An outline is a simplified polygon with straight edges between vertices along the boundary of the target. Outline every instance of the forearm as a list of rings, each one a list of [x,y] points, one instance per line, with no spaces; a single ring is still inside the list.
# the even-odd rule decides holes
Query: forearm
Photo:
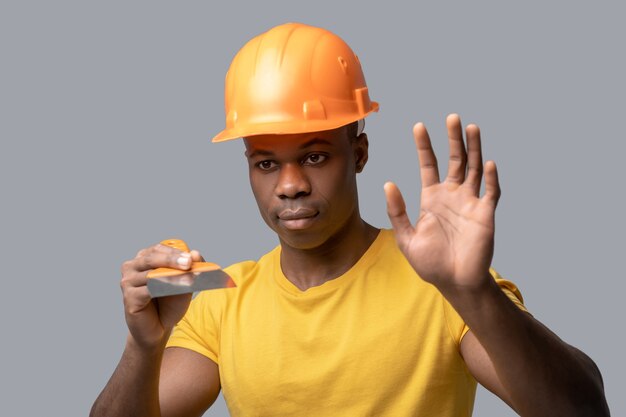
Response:
[[[481,290],[455,291],[442,292],[464,319],[491,359],[499,379],[509,395],[514,407],[523,416],[563,415],[570,416],[596,416],[609,415],[604,397],[601,377],[595,365],[586,355],[565,343],[547,328],[513,304],[492,279],[488,279],[487,283]]]
[[[150,352],[142,351],[129,335],[124,352],[116,369],[104,389],[96,400],[90,412],[90,417],[101,417],[126,416],[130,415],[140,417],[160,417],[159,398],[159,376],[164,346]]]

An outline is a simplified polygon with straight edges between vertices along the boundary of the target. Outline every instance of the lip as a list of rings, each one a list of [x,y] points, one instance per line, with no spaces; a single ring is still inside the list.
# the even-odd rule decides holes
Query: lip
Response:
[[[308,227],[314,222],[316,217],[319,213],[315,210],[306,208],[298,208],[300,209],[293,210],[289,209],[281,211],[278,215],[278,219],[281,224],[287,229],[293,230],[297,230],[304,229]]]
[[[319,213],[315,210],[307,208],[299,208],[294,210],[290,209],[282,210],[278,215],[279,220],[296,220],[314,217]]]

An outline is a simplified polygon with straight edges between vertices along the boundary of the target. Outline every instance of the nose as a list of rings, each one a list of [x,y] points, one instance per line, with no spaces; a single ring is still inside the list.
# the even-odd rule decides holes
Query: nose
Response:
[[[281,168],[275,190],[276,194],[279,198],[298,198],[311,194],[311,185],[300,164],[284,164]]]

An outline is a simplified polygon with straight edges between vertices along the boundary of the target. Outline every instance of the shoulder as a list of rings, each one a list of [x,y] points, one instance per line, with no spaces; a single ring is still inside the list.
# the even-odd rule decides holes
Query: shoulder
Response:
[[[236,285],[240,285],[251,273],[257,267],[258,261],[252,260],[247,260],[239,262],[230,265],[223,270],[234,280]]]
[[[277,246],[257,260],[246,260],[235,263],[223,268],[224,272],[229,275],[236,286],[224,290],[214,291],[212,290],[199,292],[193,301],[197,304],[202,304],[209,303],[215,307],[221,305],[225,302],[238,294],[242,288],[252,286],[256,280],[255,278],[266,275],[273,270],[275,262],[279,262],[280,251],[280,247]]]
[[[238,287],[243,285],[262,271],[273,267],[274,263],[279,259],[280,253],[280,246],[277,246],[257,260],[247,260],[235,263],[223,269],[233,280]]]

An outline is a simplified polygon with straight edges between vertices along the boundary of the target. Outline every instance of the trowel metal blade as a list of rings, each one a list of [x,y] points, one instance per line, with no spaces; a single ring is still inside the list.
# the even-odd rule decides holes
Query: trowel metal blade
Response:
[[[185,272],[178,275],[149,278],[147,282],[147,287],[152,298],[183,294],[206,290],[226,288],[231,288],[236,286],[234,282],[230,276],[219,268],[218,270],[199,272]]]

